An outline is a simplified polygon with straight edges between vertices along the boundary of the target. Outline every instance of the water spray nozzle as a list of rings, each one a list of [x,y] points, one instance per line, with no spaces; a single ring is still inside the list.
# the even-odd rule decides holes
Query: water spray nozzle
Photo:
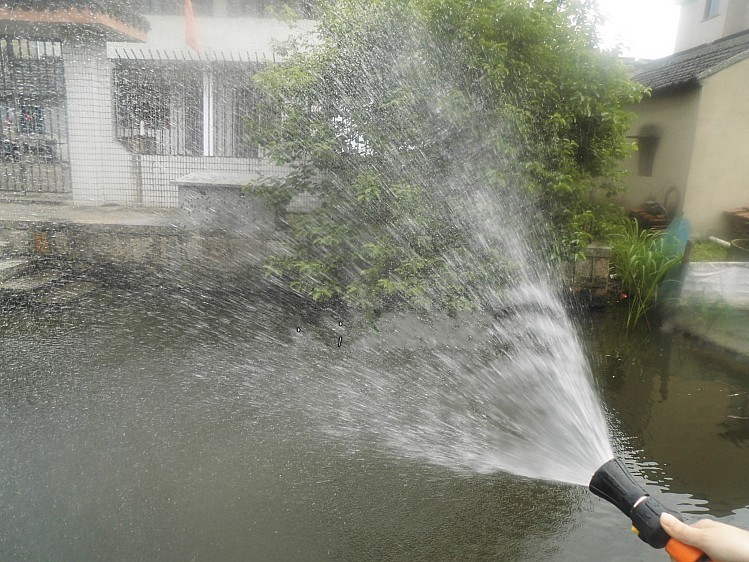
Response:
[[[621,460],[614,458],[602,465],[595,473],[590,481],[589,488],[594,494],[612,503],[631,520],[634,532],[645,542],[655,548],[665,548],[672,558],[680,562],[703,562],[709,560],[701,551],[672,539],[660,525],[660,513],[667,512],[681,520],[683,519],[679,513],[667,508],[659,501],[648,494],[633,478]]]

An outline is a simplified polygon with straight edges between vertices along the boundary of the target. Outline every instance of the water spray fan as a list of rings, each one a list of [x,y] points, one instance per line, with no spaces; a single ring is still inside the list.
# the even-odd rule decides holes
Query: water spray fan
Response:
[[[669,555],[678,562],[709,562],[709,558],[702,551],[671,538],[662,527],[660,523],[660,514],[666,512],[682,520],[680,514],[663,506],[658,500],[652,497],[640,486],[636,483],[621,460],[615,458],[607,462],[596,471],[591,480],[589,488],[594,494],[610,502],[631,519],[633,525],[632,530],[645,542],[655,548],[665,548]]]

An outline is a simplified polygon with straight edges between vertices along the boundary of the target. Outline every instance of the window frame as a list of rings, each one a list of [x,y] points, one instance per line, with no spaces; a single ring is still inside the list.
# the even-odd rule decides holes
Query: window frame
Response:
[[[720,14],[720,0],[706,0],[704,13],[703,16],[703,21],[708,19],[712,19]]]
[[[638,177],[652,177],[655,163],[656,152],[660,141],[660,136],[653,134],[644,134],[636,137],[638,150]]]

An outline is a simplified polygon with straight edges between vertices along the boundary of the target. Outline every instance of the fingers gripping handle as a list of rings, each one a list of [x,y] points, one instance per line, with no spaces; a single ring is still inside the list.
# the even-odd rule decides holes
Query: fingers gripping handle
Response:
[[[589,489],[596,495],[610,502],[629,517],[639,538],[655,548],[665,548],[671,557],[678,562],[709,562],[709,558],[700,551],[671,538],[660,523],[660,515],[666,511],[681,520],[680,514],[665,507],[656,499],[652,497],[633,479],[621,459],[611,459],[596,472],[590,482]]]
[[[637,530],[640,538],[655,548],[664,548],[675,562],[710,562],[709,558],[700,550],[670,537],[661,524],[661,516],[664,512],[672,515],[678,519],[683,520],[680,514],[667,508],[656,499],[646,495],[639,499],[631,509],[629,515],[634,526]]]
[[[646,495],[639,499],[631,509],[629,515],[635,529],[641,539],[656,548],[664,548],[675,562],[710,562],[709,558],[700,550],[670,537],[660,523],[662,513],[666,512],[681,520],[681,515],[665,507],[656,499]]]
[[[703,552],[696,548],[680,542],[675,539],[670,539],[665,548],[668,554],[677,562],[710,562],[710,559]]]

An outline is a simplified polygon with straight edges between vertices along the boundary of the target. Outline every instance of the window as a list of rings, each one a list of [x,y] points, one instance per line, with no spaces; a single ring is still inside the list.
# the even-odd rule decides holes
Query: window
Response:
[[[638,153],[639,158],[638,163],[638,175],[648,177],[652,176],[653,168],[657,146],[659,140],[657,136],[647,135],[649,136],[641,136],[637,139]]]
[[[642,127],[637,134],[630,137],[634,139],[637,147],[638,167],[638,176],[651,177],[653,172],[656,152],[662,135],[662,130],[658,125],[650,124]]]
[[[254,115],[257,119],[256,94],[252,88],[253,68],[248,65],[215,63],[210,69],[190,63],[159,63],[155,61],[119,62],[115,68],[114,83],[117,137],[132,153],[183,156],[213,156],[251,158],[258,157],[258,146],[248,138],[248,119]]]
[[[148,154],[179,155],[197,156],[203,154],[203,94],[202,73],[199,68],[189,65],[170,65],[121,63],[116,66],[114,75],[115,113],[118,138],[133,152]]]
[[[281,11],[284,6],[291,8],[295,11],[303,18],[310,18],[313,14],[313,7],[315,3],[313,0],[227,0],[228,4],[228,14],[232,16],[269,17]]]
[[[21,104],[20,108],[19,129],[20,133],[34,133],[45,134],[44,116],[41,108],[36,105],[29,105]]]
[[[718,15],[719,11],[719,4],[720,4],[719,0],[706,0],[704,15],[704,19],[711,18]]]
[[[213,65],[213,79],[214,95],[211,100],[213,151],[215,156],[254,158],[258,156],[258,146],[249,137],[249,128],[251,121],[259,119],[256,97],[257,93],[253,90],[252,83],[253,70],[248,67],[229,64],[225,65]]]
[[[182,15],[183,7],[184,2],[181,0],[136,0],[133,10],[148,15]]]

